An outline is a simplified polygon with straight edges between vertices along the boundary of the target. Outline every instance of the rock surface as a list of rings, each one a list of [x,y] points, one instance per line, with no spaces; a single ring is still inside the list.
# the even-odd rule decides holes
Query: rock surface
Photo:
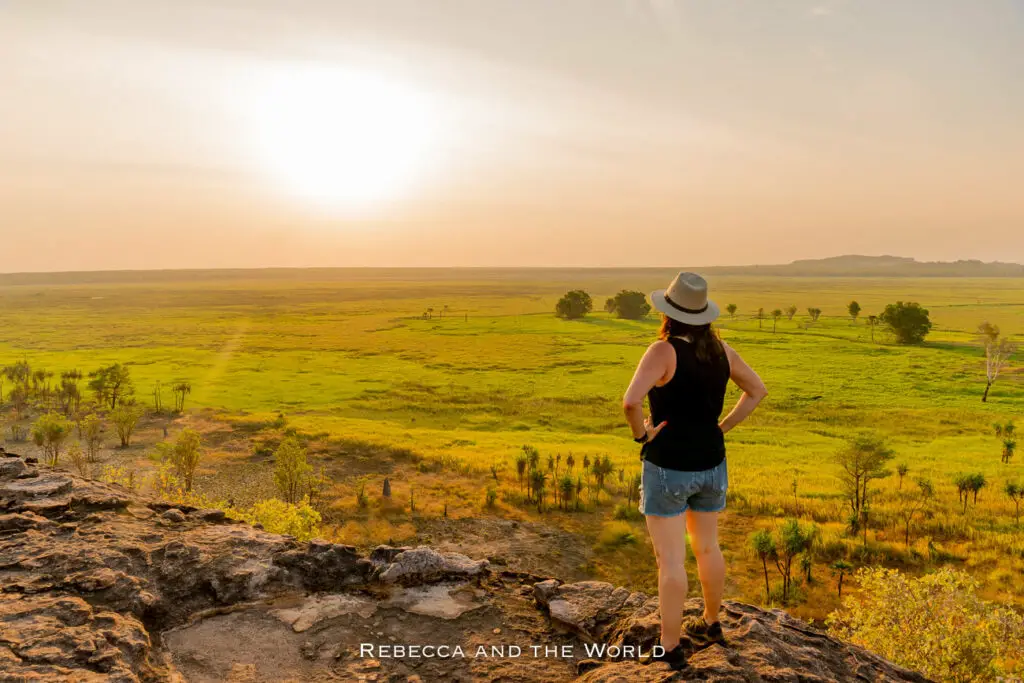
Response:
[[[122,489],[55,470],[0,452],[0,681],[344,681],[351,680],[656,681],[679,680],[750,681],[922,681],[926,679],[856,647],[838,641],[783,613],[727,602],[722,615],[728,642],[701,649],[689,643],[690,667],[674,673],[661,664],[643,665],[630,652],[646,652],[658,639],[657,598],[599,582],[562,583],[524,573],[495,571],[485,562],[430,548],[378,548],[366,557],[351,547],[319,541],[303,543],[227,520],[222,513],[147,500]],[[695,613],[701,605],[691,600],[687,609]]]

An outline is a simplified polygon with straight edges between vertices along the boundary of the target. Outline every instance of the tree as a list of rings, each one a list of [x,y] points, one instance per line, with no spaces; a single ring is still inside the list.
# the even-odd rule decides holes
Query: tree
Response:
[[[904,463],[901,463],[897,465],[896,471],[899,479],[898,490],[902,490],[902,483],[903,479],[909,471],[909,467]]]
[[[1015,522],[1018,527],[1020,524],[1020,507],[1023,500],[1024,502],[1024,486],[1021,486],[1014,482],[1007,482],[1004,488],[1004,492],[1015,503]]]
[[[306,450],[296,438],[285,438],[278,447],[274,454],[275,467],[274,474],[275,483],[282,499],[287,503],[296,504],[302,500],[313,468],[308,464]]]
[[[868,316],[868,324],[870,328],[871,340],[873,343],[874,339],[874,329],[878,322],[878,316],[873,314]]]
[[[83,418],[79,424],[79,437],[85,444],[85,457],[89,463],[97,463],[103,428],[102,422],[98,416],[94,414],[89,414]]]
[[[567,474],[563,474],[558,480],[557,491],[560,498],[560,507],[567,510],[574,490],[574,483],[571,476]]]
[[[62,411],[65,415],[70,417],[72,413],[76,413],[80,410],[81,394],[78,384],[83,377],[82,373],[77,370],[72,370],[61,373],[61,382],[58,388],[57,397]]]
[[[49,466],[57,466],[63,446],[71,432],[71,423],[62,415],[50,412],[39,417],[33,425],[31,432],[33,441],[38,447],[42,448]]]
[[[973,496],[973,502],[976,506],[979,493],[987,484],[987,480],[983,473],[977,473],[969,475],[968,482],[969,490]]]
[[[789,305],[785,310],[786,314],[788,320],[791,322],[798,310],[797,306],[793,305]]]
[[[183,412],[185,399],[191,392],[192,388],[190,382],[180,381],[172,385],[172,390],[175,400],[175,412],[179,413]]]
[[[756,316],[759,322],[759,329],[763,327],[763,321],[765,317],[765,313],[763,308],[759,308],[757,312]]]
[[[852,301],[848,304],[847,309],[849,314],[853,320],[855,324],[861,311],[861,307],[857,301]]]
[[[986,386],[982,398],[982,402],[986,402],[991,387],[995,382],[1004,365],[1017,350],[1017,344],[1002,336],[999,327],[985,321],[978,326],[978,331],[985,353],[985,364]]]
[[[118,363],[103,367],[90,374],[91,380],[88,385],[95,395],[99,403],[108,405],[111,410],[134,393],[134,389],[128,368]]]
[[[539,512],[543,512],[543,503],[545,487],[547,476],[540,469],[533,469],[530,474],[530,479],[531,487],[537,502]]]
[[[80,443],[74,441],[68,449],[68,458],[75,470],[81,476],[86,478],[89,474],[89,465]]]
[[[888,304],[879,319],[892,333],[900,344],[919,344],[930,331],[932,324],[929,318],[928,311],[915,302],[905,303],[899,300],[897,304]]]
[[[198,432],[187,427],[179,433],[174,443],[170,448],[168,455],[176,474],[184,484],[186,493],[191,492],[196,471],[201,458],[201,438]]]
[[[777,323],[780,317],[781,318],[783,314],[781,309],[774,309],[770,314],[773,320],[773,335],[776,331]]]
[[[762,562],[765,584],[766,594],[766,600],[770,599],[770,586],[767,566],[769,561],[775,562],[777,558],[777,549],[773,535],[769,530],[763,529],[753,534],[750,538],[750,545],[753,551]]]
[[[842,598],[842,587],[844,576],[852,570],[852,565],[843,559],[838,559],[830,565],[831,574],[838,577],[838,597]]]
[[[612,300],[614,305],[613,312],[616,312],[619,318],[634,320],[638,320],[643,318],[650,312],[651,308],[644,293],[637,291],[621,290]]]
[[[521,490],[523,486],[525,474],[526,474],[528,461],[526,453],[520,453],[516,459],[516,468]]]
[[[858,522],[863,516],[867,501],[870,481],[884,477],[887,473],[884,466],[894,457],[894,452],[888,448],[881,439],[871,436],[860,436],[850,442],[836,454],[835,461],[841,469],[840,480],[850,505],[854,520]]]
[[[616,304],[614,298],[607,298],[604,307],[605,312],[610,313],[614,313],[616,309]]]
[[[830,635],[866,648],[896,663],[920,672],[932,681],[989,681],[1020,675],[1020,663],[1024,657],[1024,617],[1011,608],[982,600],[978,595],[979,583],[966,573],[945,567],[916,578],[884,567],[865,567],[856,573],[861,591],[844,599],[842,608],[827,616],[826,623]]]
[[[726,306],[726,309],[730,316],[734,318],[737,310],[737,304],[731,303]]]
[[[592,310],[592,300],[589,294],[581,290],[573,290],[566,293],[556,304],[555,311],[557,316],[566,319],[578,319],[582,318]]]
[[[807,308],[808,315],[812,322],[817,322],[822,312],[821,308],[812,307]]]
[[[119,437],[121,447],[126,448],[130,445],[132,435],[137,425],[143,414],[143,409],[139,406],[132,404],[122,403],[110,413],[110,418],[114,425]]]
[[[920,477],[917,481],[918,491],[900,492],[897,514],[904,524],[905,536],[905,545],[909,547],[911,525],[915,516],[924,509],[934,496],[934,491],[931,481]]]
[[[796,557],[810,549],[816,535],[816,529],[812,526],[804,528],[796,518],[789,518],[779,530],[779,539],[775,561],[778,570],[783,579],[783,589],[782,593],[783,601],[787,600],[792,582],[791,578],[793,562]]]

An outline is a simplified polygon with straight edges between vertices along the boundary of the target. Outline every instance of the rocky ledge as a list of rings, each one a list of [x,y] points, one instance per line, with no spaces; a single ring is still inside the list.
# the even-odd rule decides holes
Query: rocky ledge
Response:
[[[459,681],[669,681],[925,681],[922,677],[861,649],[836,640],[781,612],[728,601],[723,610],[728,642],[692,651],[688,669],[674,673],[662,664],[643,665],[637,658],[657,642],[657,598],[598,582],[561,583],[554,579],[491,569],[486,562],[427,548],[380,547],[365,556],[349,546],[316,541],[304,543],[227,520],[221,511],[169,505],[133,495],[123,489],[44,467],[12,454],[0,453],[0,680],[7,681]],[[699,601],[690,601],[689,612],[700,610]]]

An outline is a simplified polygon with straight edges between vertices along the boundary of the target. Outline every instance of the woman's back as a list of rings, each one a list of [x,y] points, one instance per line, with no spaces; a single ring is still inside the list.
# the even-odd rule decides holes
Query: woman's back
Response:
[[[717,353],[707,360],[698,359],[696,345],[681,337],[670,337],[667,341],[675,348],[676,367],[671,379],[665,385],[653,387],[648,393],[653,423],[668,422],[657,437],[644,446],[643,458],[663,468],[686,471],[701,471],[716,467],[725,457],[724,439],[719,423],[730,373],[729,361],[724,349],[720,345]]]

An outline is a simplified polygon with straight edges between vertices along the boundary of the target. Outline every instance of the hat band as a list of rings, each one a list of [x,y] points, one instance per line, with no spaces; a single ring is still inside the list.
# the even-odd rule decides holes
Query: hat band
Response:
[[[701,309],[693,309],[682,306],[674,302],[666,293],[664,296],[664,300],[674,308],[682,312],[693,315],[699,314],[705,312],[708,308],[707,302]]]

